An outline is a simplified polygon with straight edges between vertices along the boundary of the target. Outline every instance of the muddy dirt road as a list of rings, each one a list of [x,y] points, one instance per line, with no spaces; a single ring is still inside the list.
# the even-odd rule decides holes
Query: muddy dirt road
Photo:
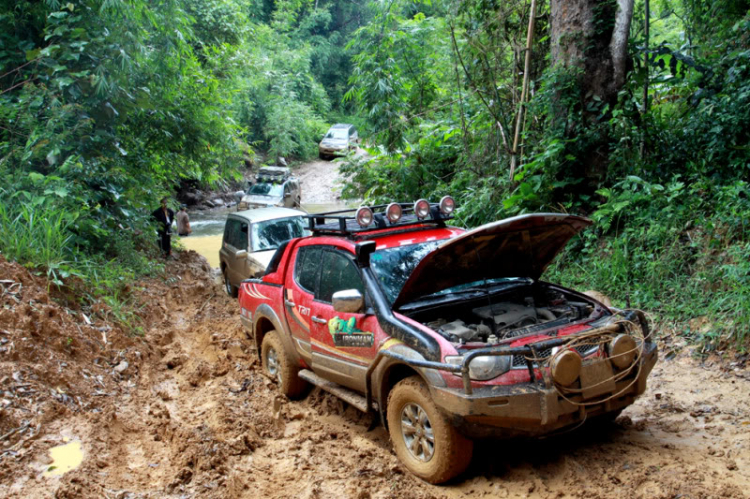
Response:
[[[83,309],[73,295],[49,293],[46,280],[0,258],[0,498],[263,498],[450,498],[491,497],[655,499],[750,498],[750,368],[746,359],[696,361],[680,337],[664,334],[660,341],[661,359],[652,373],[648,392],[609,427],[585,428],[544,440],[479,442],[467,475],[441,488],[414,479],[398,462],[381,426],[369,431],[371,419],[316,388],[302,401],[292,403],[279,395],[273,382],[262,375],[256,352],[240,326],[237,303],[223,293],[205,259],[192,251],[181,253],[179,261],[170,261],[162,278],[143,281],[131,293],[143,305],[129,332],[114,323],[116,312],[101,304]],[[336,199],[337,164],[323,161],[305,164],[298,172],[306,188],[303,199],[310,203],[328,203]],[[81,452],[64,462],[51,460],[49,449],[65,443],[78,446]]]
[[[689,349],[674,337],[661,342],[662,352],[667,354],[655,368],[647,394],[608,428],[586,429],[541,441],[482,442],[466,477],[444,487],[430,486],[409,475],[398,462],[381,427],[368,432],[369,418],[316,389],[303,401],[290,402],[277,395],[274,384],[261,374],[256,354],[240,327],[235,302],[222,293],[202,258],[190,251],[168,266],[167,278],[142,283],[144,337],[132,337],[108,325],[106,311],[77,311],[56,305],[46,295],[45,283],[15,264],[1,263],[4,275],[21,286],[3,285],[0,338],[4,339],[0,363],[0,436],[0,498],[65,497],[154,498],[169,497],[378,498],[399,497],[673,498],[750,497],[750,372],[744,364],[700,364],[691,358]],[[82,443],[83,463],[61,476],[46,476],[52,466],[47,451],[67,438]]]

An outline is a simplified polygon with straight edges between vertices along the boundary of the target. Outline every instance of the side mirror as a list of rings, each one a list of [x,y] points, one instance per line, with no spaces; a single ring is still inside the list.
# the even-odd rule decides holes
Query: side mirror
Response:
[[[235,253],[235,258],[239,259],[243,258],[247,258],[248,254],[249,253],[245,250],[240,250]]]
[[[334,293],[332,297],[333,307],[336,312],[347,313],[362,313],[364,310],[364,298],[358,289],[350,289],[348,290],[344,290]]]

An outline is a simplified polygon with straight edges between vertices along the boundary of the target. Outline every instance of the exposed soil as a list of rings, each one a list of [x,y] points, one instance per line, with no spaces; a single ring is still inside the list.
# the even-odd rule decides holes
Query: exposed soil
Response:
[[[323,204],[334,203],[340,199],[342,184],[342,180],[339,170],[339,161],[333,160],[329,161],[322,160],[307,162],[293,168],[295,175],[300,178],[302,187],[302,204]],[[365,154],[364,149],[358,148],[356,154],[361,155]]]
[[[262,375],[255,351],[240,326],[236,302],[223,294],[203,259],[191,251],[168,264],[167,279],[150,280],[134,292],[146,305],[141,312],[146,335],[132,338],[113,324],[107,309],[77,310],[58,296],[49,296],[45,280],[12,263],[0,262],[3,283],[0,313],[0,497],[108,497],[112,498],[159,497],[339,497],[364,498],[408,497],[673,498],[748,497],[750,480],[750,373],[743,357],[733,364],[715,359],[701,364],[691,357],[689,348],[674,336],[661,341],[662,358],[652,375],[648,392],[609,427],[582,429],[546,440],[480,442],[469,470],[461,479],[442,487],[428,485],[410,475],[397,461],[382,427],[369,431],[371,419],[317,389],[296,403],[279,396],[274,383]],[[49,464],[48,449],[62,442],[64,435],[82,441],[84,463],[61,477],[43,476]]]

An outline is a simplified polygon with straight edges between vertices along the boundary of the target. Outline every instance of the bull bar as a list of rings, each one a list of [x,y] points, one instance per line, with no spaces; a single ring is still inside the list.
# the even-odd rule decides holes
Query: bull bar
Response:
[[[367,407],[372,407],[371,375],[385,356],[413,367],[432,369],[460,374],[463,384],[464,394],[469,395],[473,394],[469,372],[470,363],[478,356],[487,356],[524,355],[532,384],[536,382],[536,377],[534,373],[534,361],[527,356],[531,355],[536,358],[537,351],[567,344],[582,334],[573,333],[561,338],[555,338],[517,347],[511,347],[503,345],[473,350],[464,354],[461,364],[452,364],[416,359],[411,359],[403,355],[387,350],[380,350],[366,373],[365,396]],[[623,320],[596,328],[588,329],[579,333],[588,335],[594,333],[610,333],[624,331],[625,329],[623,322],[632,322],[636,318],[642,327],[645,342],[650,340],[650,333],[645,314],[639,310],[630,310],[622,314]]]

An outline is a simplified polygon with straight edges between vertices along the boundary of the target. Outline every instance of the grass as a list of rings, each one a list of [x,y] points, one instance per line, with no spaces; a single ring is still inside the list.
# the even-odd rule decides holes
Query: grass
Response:
[[[731,347],[743,352],[750,349],[750,239],[742,221],[750,219],[750,203],[746,184],[742,194],[728,199],[722,196],[721,189],[699,203],[678,199],[664,205],[657,199],[648,202],[619,221],[617,228],[605,234],[595,226],[576,239],[549,269],[546,278],[577,289],[593,289],[608,295],[617,306],[640,308],[653,314],[658,321],[667,321],[676,325],[677,330],[691,341],[702,345],[704,351],[721,350]],[[685,210],[666,210],[671,206],[683,206]]]
[[[143,329],[140,323],[139,312],[142,307],[129,293],[130,285],[138,278],[145,275],[163,274],[164,264],[147,257],[146,252],[136,251],[136,240],[121,235],[113,239],[109,251],[114,254],[114,258],[107,258],[103,255],[87,255],[75,245],[74,225],[76,217],[57,206],[11,201],[0,198],[0,252],[8,260],[17,262],[32,270],[46,274],[51,286],[64,287],[68,284],[78,288],[85,301],[92,302],[99,300],[106,304],[109,310],[108,317],[115,321],[131,334],[143,334]]]

